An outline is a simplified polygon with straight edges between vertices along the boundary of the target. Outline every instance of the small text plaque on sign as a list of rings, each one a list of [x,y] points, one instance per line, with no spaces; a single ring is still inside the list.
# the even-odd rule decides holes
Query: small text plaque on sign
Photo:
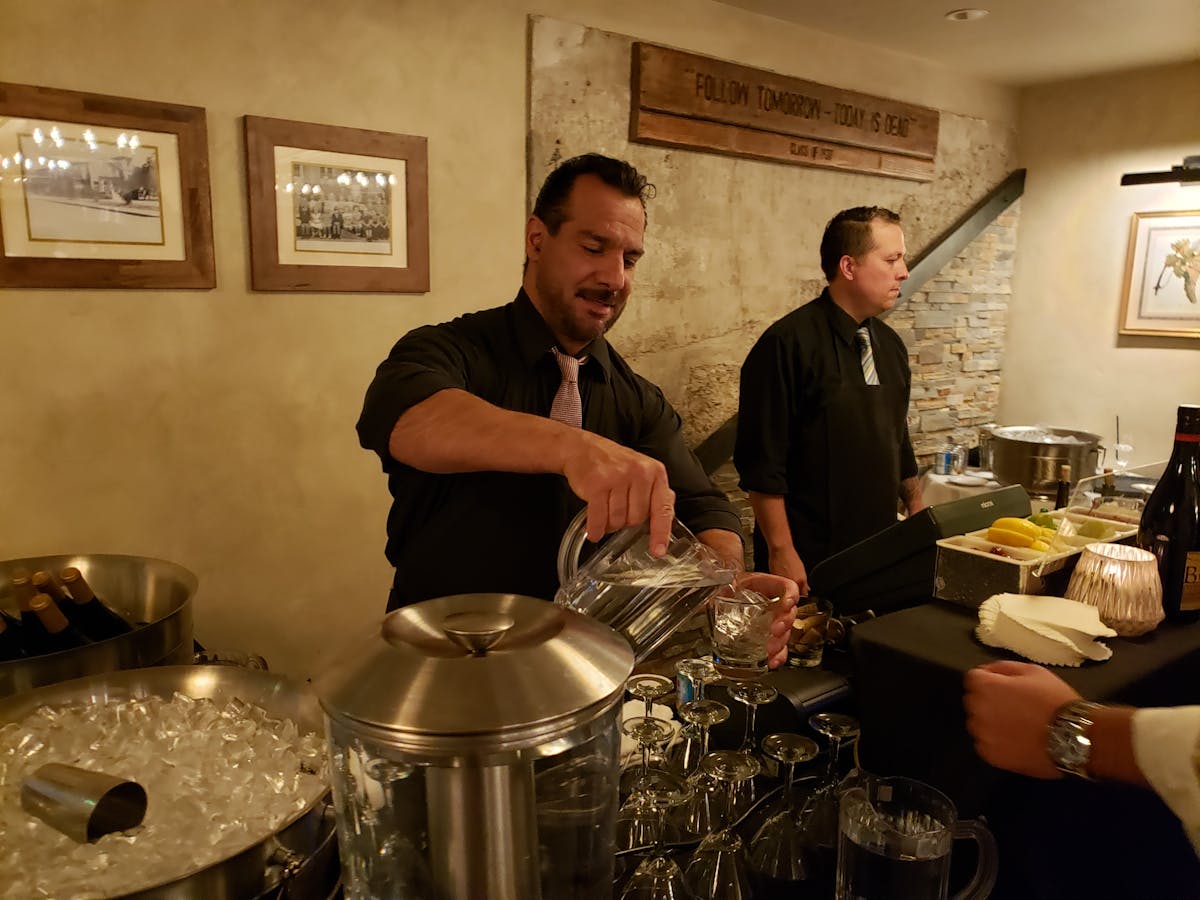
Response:
[[[937,110],[854,92],[680,51],[639,42],[633,45],[631,140],[805,165],[835,168],[921,181],[932,180],[940,117]]]

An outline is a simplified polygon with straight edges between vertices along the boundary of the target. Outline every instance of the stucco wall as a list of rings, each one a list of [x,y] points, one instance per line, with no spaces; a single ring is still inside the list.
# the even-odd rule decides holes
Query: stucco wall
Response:
[[[659,192],[650,205],[646,257],[639,263],[634,298],[610,338],[642,374],[659,383],[683,416],[689,437],[698,442],[736,411],[738,371],[748,349],[768,324],[820,292],[824,285],[818,250],[824,224],[841,208],[877,204],[897,210],[903,218],[910,253],[921,249],[996,185],[1014,168],[1015,133],[1008,122],[942,112],[935,179],[927,183],[727,157],[709,153],[656,147],[628,141],[631,37],[553,19],[536,18],[531,26],[530,205],[544,176],[566,157],[594,148],[630,160],[656,184]],[[894,96],[890,88],[879,87],[879,94]],[[802,74],[790,65],[783,74]]]
[[[307,676],[319,668],[329,646],[381,613],[391,572],[382,555],[388,496],[377,462],[358,448],[352,427],[375,365],[405,330],[508,299],[518,284],[527,190],[528,15],[534,13],[933,107],[976,121],[1013,125],[1016,94],[934,66],[701,0],[549,0],[534,4],[512,0],[345,0],[335,5],[297,0],[47,0],[5,4],[0,39],[0,79],[201,106],[207,110],[218,287],[204,292],[11,290],[0,296],[0,558],[62,552],[112,552],[159,556],[179,562],[199,574],[196,633],[207,645],[257,650],[279,670]],[[240,116],[249,114],[422,135],[429,137],[432,290],[426,295],[270,294],[249,291],[244,165]],[[795,185],[777,202],[739,214],[756,241],[717,253],[720,271],[699,269],[695,236],[668,245],[661,230],[646,268],[662,278],[669,260],[695,284],[714,284],[712,323],[691,315],[683,293],[639,292],[620,328],[634,358],[662,346],[648,373],[671,385],[672,360],[704,355],[743,316],[747,336],[816,281],[811,228],[838,204],[837,191],[856,198],[885,187],[886,180],[779,169],[777,179]],[[656,223],[712,215],[721,197],[696,199],[668,189],[655,209]],[[797,268],[782,285],[766,277],[765,258],[795,258]],[[654,175],[663,183],[706,174],[707,160]],[[755,306],[721,302],[736,279]],[[971,156],[965,133],[945,148],[947,158]],[[483,539],[464,522],[462,552]],[[903,206],[904,195],[879,198]]]
[[[1114,441],[1116,416],[1120,415],[1122,440],[1132,443],[1134,465],[1164,459],[1170,454],[1177,405],[1200,402],[1200,340],[1117,336],[1131,216],[1136,212],[1200,209],[1200,189],[1172,184],[1120,187],[1122,173],[1166,170],[1200,149],[1200,62],[1030,88],[1021,95],[1020,162],[1028,168],[1009,317],[1008,353],[1002,372],[998,420],[1003,424],[1044,423],[1099,432],[1107,445]]]

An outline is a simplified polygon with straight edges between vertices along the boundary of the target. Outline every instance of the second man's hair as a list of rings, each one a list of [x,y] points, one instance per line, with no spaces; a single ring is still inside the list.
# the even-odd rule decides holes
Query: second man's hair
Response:
[[[871,221],[878,220],[894,224],[900,224],[900,216],[891,210],[875,206],[863,206],[844,210],[836,214],[825,228],[820,247],[821,268],[828,282],[832,282],[836,276],[841,258],[847,256],[858,259],[872,249]]]

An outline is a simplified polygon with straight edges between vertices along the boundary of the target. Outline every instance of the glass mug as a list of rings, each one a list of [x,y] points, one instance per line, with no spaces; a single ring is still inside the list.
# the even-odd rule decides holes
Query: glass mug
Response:
[[[971,838],[979,845],[978,865],[970,884],[955,896],[955,900],[974,900],[989,897],[997,876],[997,848],[991,832],[977,820],[958,820],[954,805],[945,795],[928,785],[908,778],[869,778],[843,792],[840,800],[836,894],[836,900],[946,900],[948,893],[951,848],[954,840]]]

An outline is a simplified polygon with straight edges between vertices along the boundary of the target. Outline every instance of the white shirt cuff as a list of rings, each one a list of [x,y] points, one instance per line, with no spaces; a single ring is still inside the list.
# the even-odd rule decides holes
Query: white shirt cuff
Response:
[[[1200,750],[1200,706],[1143,709],[1135,712],[1131,724],[1133,749],[1138,766],[1155,791],[1179,818],[1198,853],[1200,853],[1200,778],[1195,760]]]

